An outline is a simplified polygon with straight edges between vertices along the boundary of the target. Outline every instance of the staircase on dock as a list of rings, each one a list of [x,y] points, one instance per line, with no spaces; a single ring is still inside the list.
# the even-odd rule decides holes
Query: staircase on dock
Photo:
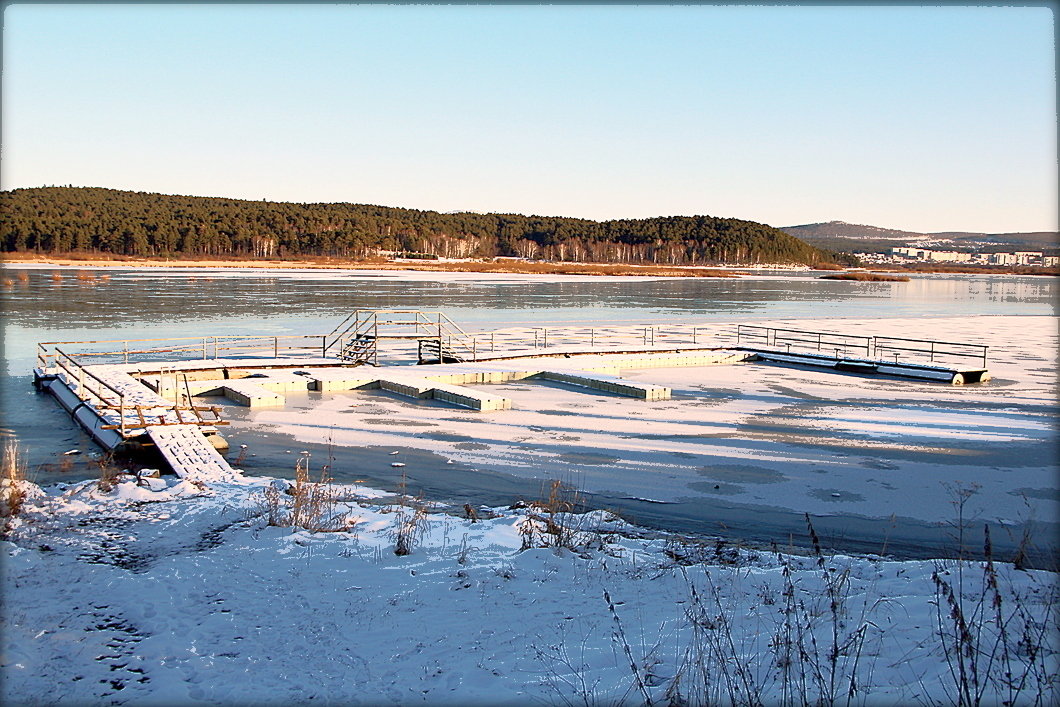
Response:
[[[416,342],[419,363],[450,363],[474,360],[477,352],[475,340],[443,313],[417,310],[355,310],[324,338],[323,352],[325,356],[332,350],[349,365],[379,365],[379,345],[386,340]]]

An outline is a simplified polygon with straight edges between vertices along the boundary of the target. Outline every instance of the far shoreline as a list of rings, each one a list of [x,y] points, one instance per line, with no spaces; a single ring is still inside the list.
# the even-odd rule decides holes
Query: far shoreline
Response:
[[[423,260],[375,258],[360,260],[324,256],[292,259],[243,259],[138,257],[77,253],[46,254],[9,252],[2,255],[0,264],[21,264],[62,267],[163,268],[287,270],[374,270],[535,275],[561,275],[688,278],[737,278],[750,273],[768,271],[855,273],[868,272],[925,275],[973,274],[1059,276],[1060,268],[1037,268],[1018,266],[983,267],[925,266],[904,267],[884,264],[874,267],[843,267],[832,264],[807,265],[778,263],[741,266],[640,265],[619,263],[597,263],[532,261],[516,258]],[[852,277],[833,277],[829,279],[861,280],[866,278]]]

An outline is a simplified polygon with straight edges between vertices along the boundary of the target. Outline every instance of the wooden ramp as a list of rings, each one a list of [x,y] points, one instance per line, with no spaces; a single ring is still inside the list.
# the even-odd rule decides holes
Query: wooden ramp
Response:
[[[196,425],[168,425],[147,427],[147,433],[176,474],[182,478],[211,477],[216,479],[236,476],[236,472],[205,437]]]

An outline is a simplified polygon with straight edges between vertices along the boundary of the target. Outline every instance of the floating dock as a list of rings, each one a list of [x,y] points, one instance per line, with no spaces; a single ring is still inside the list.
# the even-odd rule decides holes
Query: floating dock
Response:
[[[217,428],[226,425],[219,406],[196,404],[204,397],[221,396],[236,404],[253,408],[284,406],[289,395],[375,389],[414,399],[430,399],[481,412],[511,410],[512,400],[468,386],[523,380],[540,380],[647,401],[669,400],[671,388],[621,378],[622,370],[684,366],[704,366],[759,362],[954,384],[989,381],[984,345],[862,336],[750,326],[737,327],[735,345],[705,340],[699,327],[691,327],[684,340],[643,326],[638,336],[619,339],[615,329],[561,332],[537,328],[520,338],[510,332],[467,335],[442,315],[419,312],[358,310],[329,334],[318,337],[209,337],[195,340],[107,341],[39,344],[34,380],[38,388],[50,392],[99,445],[109,452],[156,448],[175,473],[187,479],[204,474],[216,480],[237,473],[217,450],[228,449]],[[381,343],[414,345],[417,365],[378,366]],[[94,349],[71,355],[70,347],[87,345]],[[975,358],[977,366],[960,363]]]

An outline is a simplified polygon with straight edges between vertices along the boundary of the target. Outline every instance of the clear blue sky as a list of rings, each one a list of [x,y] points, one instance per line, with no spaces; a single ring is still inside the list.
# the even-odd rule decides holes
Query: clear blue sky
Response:
[[[2,188],[54,184],[87,185],[169,193],[306,202],[346,201],[447,211],[511,212],[599,219],[699,214],[742,218],[781,226],[836,220],[912,230],[1028,231],[1057,229],[1057,133],[1053,14],[1049,8],[533,6],[301,6],[15,5],[4,12]]]

